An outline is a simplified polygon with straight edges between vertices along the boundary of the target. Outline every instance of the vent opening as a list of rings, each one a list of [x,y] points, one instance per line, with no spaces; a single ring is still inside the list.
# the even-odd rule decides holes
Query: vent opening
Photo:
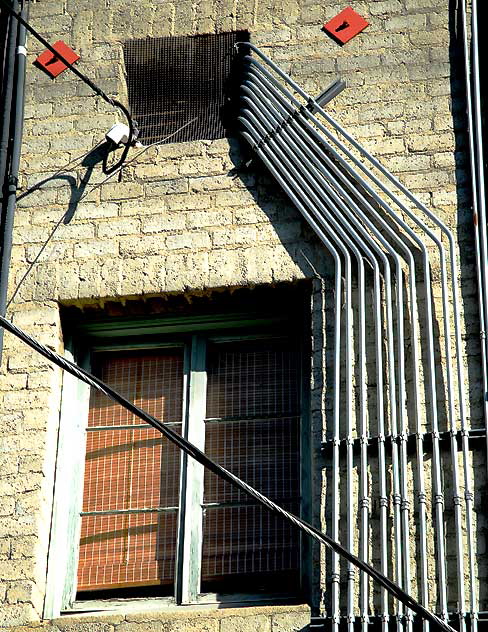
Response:
[[[140,132],[140,140],[145,144],[163,141],[166,137],[168,143],[205,139],[210,140],[234,135],[238,87],[240,82],[242,55],[233,45],[238,41],[249,41],[249,34],[246,30],[216,34],[148,38],[126,42],[124,46],[124,58],[126,67],[129,102],[133,118],[137,121]]]

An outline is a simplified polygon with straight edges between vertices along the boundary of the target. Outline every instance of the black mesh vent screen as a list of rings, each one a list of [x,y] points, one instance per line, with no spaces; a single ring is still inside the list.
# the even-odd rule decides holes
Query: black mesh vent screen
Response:
[[[249,39],[248,33],[243,31],[209,35],[148,38],[126,42],[124,46],[124,56],[127,74],[128,96],[133,118],[137,121],[141,133],[139,139],[146,144],[161,141],[170,136],[166,141],[171,143],[191,140],[220,138],[231,135],[236,117],[236,97],[239,84],[241,59],[245,51],[239,52],[234,47],[235,42]],[[184,128],[179,130],[192,119],[196,119]]]

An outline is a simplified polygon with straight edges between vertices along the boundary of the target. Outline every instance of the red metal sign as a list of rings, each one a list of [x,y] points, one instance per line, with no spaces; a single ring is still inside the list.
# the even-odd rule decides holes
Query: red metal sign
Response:
[[[340,43],[344,44],[365,29],[369,23],[361,16],[350,7],[347,7],[322,27],[328,34]]]
[[[49,50],[45,50],[42,54],[38,56],[34,63],[45,71],[50,77],[55,78],[68,67],[61,60]],[[57,51],[71,64],[80,59],[80,56],[61,40],[60,40],[53,44],[53,48]]]

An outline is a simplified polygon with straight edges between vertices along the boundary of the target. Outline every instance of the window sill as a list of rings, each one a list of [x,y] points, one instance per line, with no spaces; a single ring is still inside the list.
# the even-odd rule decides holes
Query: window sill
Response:
[[[52,622],[62,627],[69,623],[70,627],[95,622],[115,625],[116,632],[118,624],[123,624],[124,632],[128,632],[134,623],[134,631],[141,631],[139,625],[143,623],[168,624],[172,632],[194,629],[207,632],[227,632],[233,630],[255,630],[261,632],[296,632],[304,630],[310,622],[310,607],[302,604],[289,604],[258,605],[247,602],[238,607],[235,602],[227,602],[201,603],[188,606],[178,606],[163,598],[154,598],[150,599],[116,600],[82,602],[77,603],[72,610],[64,612],[61,617]]]
[[[299,601],[296,595],[281,593],[263,595],[247,594],[228,594],[206,593],[198,596],[196,603],[189,605],[177,605],[173,597],[123,598],[83,600],[75,602],[69,610],[63,611],[62,616],[84,615],[89,616],[102,613],[112,614],[138,612],[142,610],[147,611],[181,612],[196,611],[208,609],[213,610],[217,609],[230,608],[238,609],[244,607],[254,607],[295,606]]]

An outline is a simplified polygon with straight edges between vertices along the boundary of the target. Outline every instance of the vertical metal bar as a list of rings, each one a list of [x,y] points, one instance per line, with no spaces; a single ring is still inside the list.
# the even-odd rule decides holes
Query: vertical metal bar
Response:
[[[359,357],[360,403],[360,421],[359,425],[360,443],[360,489],[359,500],[361,527],[359,550],[360,558],[365,561],[369,561],[369,520],[370,506],[368,472],[368,446],[366,386],[367,381],[366,366],[366,351],[365,332],[366,328],[365,315],[365,306],[366,302],[365,289],[364,267],[362,264],[359,269],[360,276],[358,285],[359,301]],[[360,572],[360,609],[361,625],[363,632],[367,632],[369,621],[369,581],[366,573]]]
[[[348,550],[352,552],[354,548],[354,505],[353,482],[353,428],[352,405],[353,373],[353,350],[352,346],[353,336],[353,323],[351,297],[352,293],[350,260],[348,256],[346,260],[346,291],[345,295],[346,327],[346,418],[347,422],[346,439],[347,485],[347,533],[346,540]],[[347,598],[347,625],[349,632],[354,632],[354,615],[355,569],[352,564],[348,562],[347,571],[348,593]]]
[[[2,19],[5,20],[6,27],[5,32],[6,38],[6,42],[2,41],[1,45],[5,53],[4,60],[4,70],[0,92],[0,159],[0,198],[2,201],[2,208],[7,186],[6,178],[8,171],[8,150],[12,110],[12,102],[14,83],[15,51],[18,34],[18,27],[17,23],[13,17],[4,15],[2,10]],[[12,4],[15,11],[18,12],[18,0],[13,0]],[[2,23],[2,32],[4,27]]]
[[[331,536],[335,541],[339,541],[339,530],[340,508],[339,494],[340,460],[339,448],[340,444],[340,376],[341,354],[341,266],[337,251],[334,252],[340,264],[335,266],[335,329],[334,352],[334,381],[333,426],[332,483],[332,497]],[[339,555],[333,550],[331,558],[331,578],[332,632],[338,632],[340,620],[339,597],[340,586]]]
[[[488,442],[488,360],[486,328],[486,319],[488,315],[488,274],[485,189],[483,163],[483,143],[480,112],[479,44],[478,33],[478,9],[477,0],[472,0],[471,13],[472,31],[471,35],[472,57],[472,70],[470,63],[466,0],[462,0],[460,5],[462,22],[467,114],[474,228],[481,346],[481,362],[483,386],[483,409],[485,424],[485,434]],[[478,624],[478,607],[476,591],[475,554],[473,515],[473,493],[469,465],[468,425],[464,414],[461,414],[461,426],[465,495],[467,540],[468,544],[470,588],[469,606],[472,632],[477,632]],[[461,361],[459,347],[457,343],[457,362]],[[459,403],[464,409],[464,398]],[[457,292],[457,284],[454,282],[454,291]],[[473,83],[473,92],[471,84],[471,76]],[[488,443],[486,453],[488,454]]]

